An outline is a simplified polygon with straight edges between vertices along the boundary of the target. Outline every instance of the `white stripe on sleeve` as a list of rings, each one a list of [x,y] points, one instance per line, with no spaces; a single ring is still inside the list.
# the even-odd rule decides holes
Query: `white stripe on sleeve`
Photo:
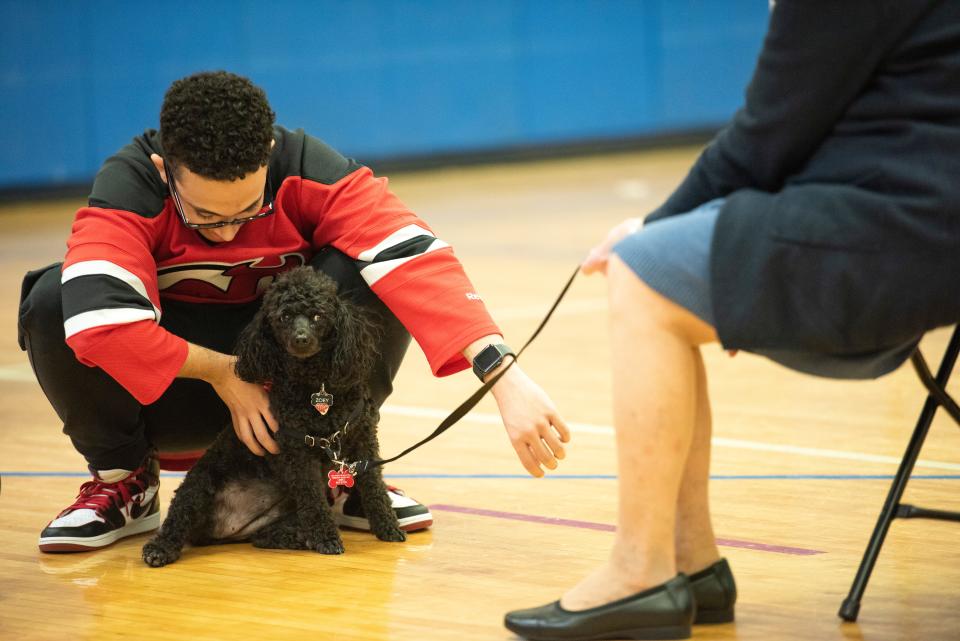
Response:
[[[421,236],[427,236],[434,237],[434,234],[423,228],[412,224],[395,231],[375,246],[362,252],[358,256],[359,260],[367,262],[373,261],[378,254],[383,251],[408,240]]]
[[[112,262],[104,260],[91,260],[74,263],[62,271],[61,285],[75,278],[93,275],[108,275],[124,282],[131,287],[147,301],[153,304],[141,279],[130,271]],[[161,310],[154,305],[155,319],[159,322],[161,315]]]
[[[88,329],[101,326],[127,324],[144,320],[155,320],[154,312],[148,310],[135,308],[112,308],[89,311],[73,316],[64,322],[65,338],[69,338],[73,335]]]
[[[370,288],[382,278],[401,265],[430,252],[450,246],[446,242],[436,239],[428,246],[424,252],[411,256],[384,261],[372,263],[362,269],[360,273]]]

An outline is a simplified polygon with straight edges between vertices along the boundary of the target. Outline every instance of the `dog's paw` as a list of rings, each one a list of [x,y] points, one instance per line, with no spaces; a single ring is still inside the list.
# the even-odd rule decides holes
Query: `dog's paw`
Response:
[[[377,528],[374,533],[379,540],[390,542],[404,542],[406,539],[406,535],[404,531],[400,529],[398,525],[393,525],[381,528]]]
[[[161,567],[174,562],[180,557],[180,548],[175,547],[154,539],[148,542],[143,546],[142,553],[142,557],[145,563],[152,567]]]
[[[334,538],[329,538],[318,542],[312,547],[316,551],[323,554],[336,555],[343,554],[345,551],[342,541],[339,537]]]

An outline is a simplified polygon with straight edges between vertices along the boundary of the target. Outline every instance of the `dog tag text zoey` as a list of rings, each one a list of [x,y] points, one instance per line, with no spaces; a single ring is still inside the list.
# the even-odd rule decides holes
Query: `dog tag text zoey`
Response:
[[[325,385],[322,385],[320,391],[316,392],[311,395],[310,402],[321,415],[326,415],[330,407],[333,403],[333,395],[326,392]]]

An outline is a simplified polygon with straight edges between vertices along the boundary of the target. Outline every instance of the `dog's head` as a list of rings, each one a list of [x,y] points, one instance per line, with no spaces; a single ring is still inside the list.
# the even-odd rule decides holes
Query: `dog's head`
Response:
[[[342,384],[368,375],[377,352],[375,327],[356,305],[338,296],[336,282],[309,266],[296,268],[278,277],[265,294],[260,310],[241,336],[238,345],[237,375],[246,380],[261,382],[275,379],[284,361],[291,358],[305,362],[316,357]]]
[[[261,322],[268,323],[271,334],[281,348],[294,358],[304,359],[314,356],[324,345],[325,340],[331,339],[336,320],[338,304],[337,285],[333,280],[309,267],[300,267],[285,273],[276,280],[264,296],[261,310],[264,316]]]

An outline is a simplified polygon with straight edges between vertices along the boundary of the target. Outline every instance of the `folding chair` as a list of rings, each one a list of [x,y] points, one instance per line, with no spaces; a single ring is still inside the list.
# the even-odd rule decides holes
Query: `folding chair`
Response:
[[[892,484],[848,595],[837,614],[846,621],[855,621],[858,615],[863,594],[892,521],[896,518],[925,518],[960,522],[960,513],[922,508],[900,502],[926,437],[937,407],[943,407],[960,426],[960,406],[944,391],[960,350],[960,324],[955,329],[940,364],[936,379],[932,375],[918,347],[911,357],[911,361],[920,379],[928,391],[928,396],[923,406],[914,431]]]

